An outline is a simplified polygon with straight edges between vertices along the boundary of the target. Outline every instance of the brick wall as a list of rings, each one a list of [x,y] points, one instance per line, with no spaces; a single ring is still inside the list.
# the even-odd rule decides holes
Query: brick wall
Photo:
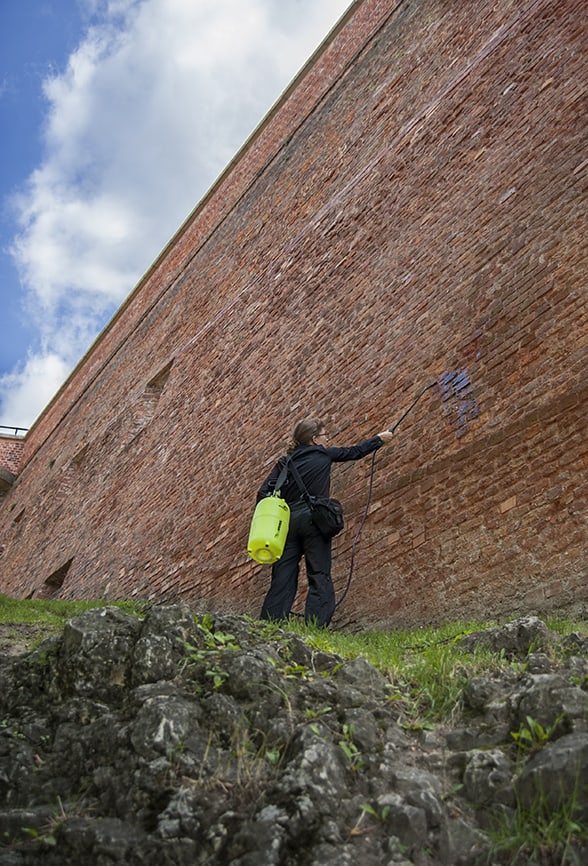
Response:
[[[18,473],[18,468],[23,454],[25,441],[22,436],[4,434],[0,434],[0,468],[14,474]]]
[[[256,489],[284,447],[294,420],[306,414],[322,414],[336,443],[350,444],[394,423],[424,384],[437,381],[398,429],[395,444],[377,453],[371,509],[356,550],[353,579],[338,622],[404,625],[532,611],[585,611],[588,594],[586,575],[586,255],[584,218],[586,173],[586,23],[581,0],[459,4],[429,0],[414,2],[360,2],[177,234],[29,434],[19,478],[2,502],[0,536],[3,551],[0,592],[65,597],[181,597],[201,608],[258,613],[269,572],[246,558],[245,545]],[[333,469],[333,492],[346,504],[347,530],[334,541],[334,578],[339,596],[346,585],[354,536],[362,516],[369,480],[370,460]]]

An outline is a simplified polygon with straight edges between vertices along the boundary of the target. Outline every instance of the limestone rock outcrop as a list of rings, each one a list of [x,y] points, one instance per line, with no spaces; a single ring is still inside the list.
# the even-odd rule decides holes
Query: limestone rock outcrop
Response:
[[[120,863],[136,866],[213,864],[239,866],[374,866],[398,864],[469,866],[493,860],[490,828],[495,815],[533,806],[540,794],[544,808],[556,810],[573,798],[579,822],[588,820],[588,639],[576,634],[567,639],[562,662],[556,670],[547,652],[555,636],[537,619],[463,638],[464,653],[480,642],[521,659],[520,669],[471,679],[464,690],[462,715],[453,725],[420,732],[405,730],[387,678],[363,658],[348,660],[314,649],[295,634],[241,617],[196,615],[184,605],[151,608],[141,620],[111,606],[94,610],[65,624],[63,634],[0,664],[0,866],[103,866]],[[518,757],[513,735],[528,718],[547,733],[541,748]],[[588,862],[588,849],[580,843],[566,852],[566,864]]]

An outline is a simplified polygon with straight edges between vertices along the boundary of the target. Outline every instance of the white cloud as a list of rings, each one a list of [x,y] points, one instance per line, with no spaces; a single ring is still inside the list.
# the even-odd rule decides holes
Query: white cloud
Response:
[[[16,201],[20,227],[12,248],[26,293],[28,312],[38,330],[39,344],[14,373],[0,379],[1,419],[16,417],[30,424],[115,310],[349,4],[346,0],[162,0],[83,0],[96,17],[63,73],[45,81],[47,104],[45,157]]]
[[[28,357],[25,364],[11,373],[0,377],[0,390],[3,394],[3,407],[5,420],[1,422],[9,427],[13,423],[12,419],[19,419],[17,423],[27,427],[32,421],[29,415],[31,406],[44,406],[53,396],[65,379],[69,372],[69,366],[58,354],[48,352],[38,355],[32,355]]]

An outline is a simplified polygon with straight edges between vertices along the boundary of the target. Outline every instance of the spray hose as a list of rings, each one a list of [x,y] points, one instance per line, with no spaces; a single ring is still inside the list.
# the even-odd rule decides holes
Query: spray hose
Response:
[[[353,573],[356,547],[368,515],[372,494],[376,455],[377,451],[373,451],[372,455],[367,496],[365,508],[357,531],[352,544],[350,568],[346,586],[335,606],[335,610],[341,605],[349,590]],[[436,385],[438,381],[433,381],[421,389],[417,396],[409,407],[389,430],[392,434],[402,422],[410,413],[415,407],[420,400],[424,393]]]

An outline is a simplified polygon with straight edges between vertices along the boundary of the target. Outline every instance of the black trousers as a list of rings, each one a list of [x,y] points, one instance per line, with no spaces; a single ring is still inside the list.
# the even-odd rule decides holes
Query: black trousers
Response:
[[[290,525],[282,557],[272,567],[271,585],[264,601],[261,612],[261,619],[280,620],[289,615],[297,592],[300,562],[304,554],[307,577],[309,583],[305,607],[305,620],[324,627],[329,624],[335,610],[335,595],[331,575],[331,540],[326,540],[312,522],[310,510],[304,506],[292,510],[290,517]]]

